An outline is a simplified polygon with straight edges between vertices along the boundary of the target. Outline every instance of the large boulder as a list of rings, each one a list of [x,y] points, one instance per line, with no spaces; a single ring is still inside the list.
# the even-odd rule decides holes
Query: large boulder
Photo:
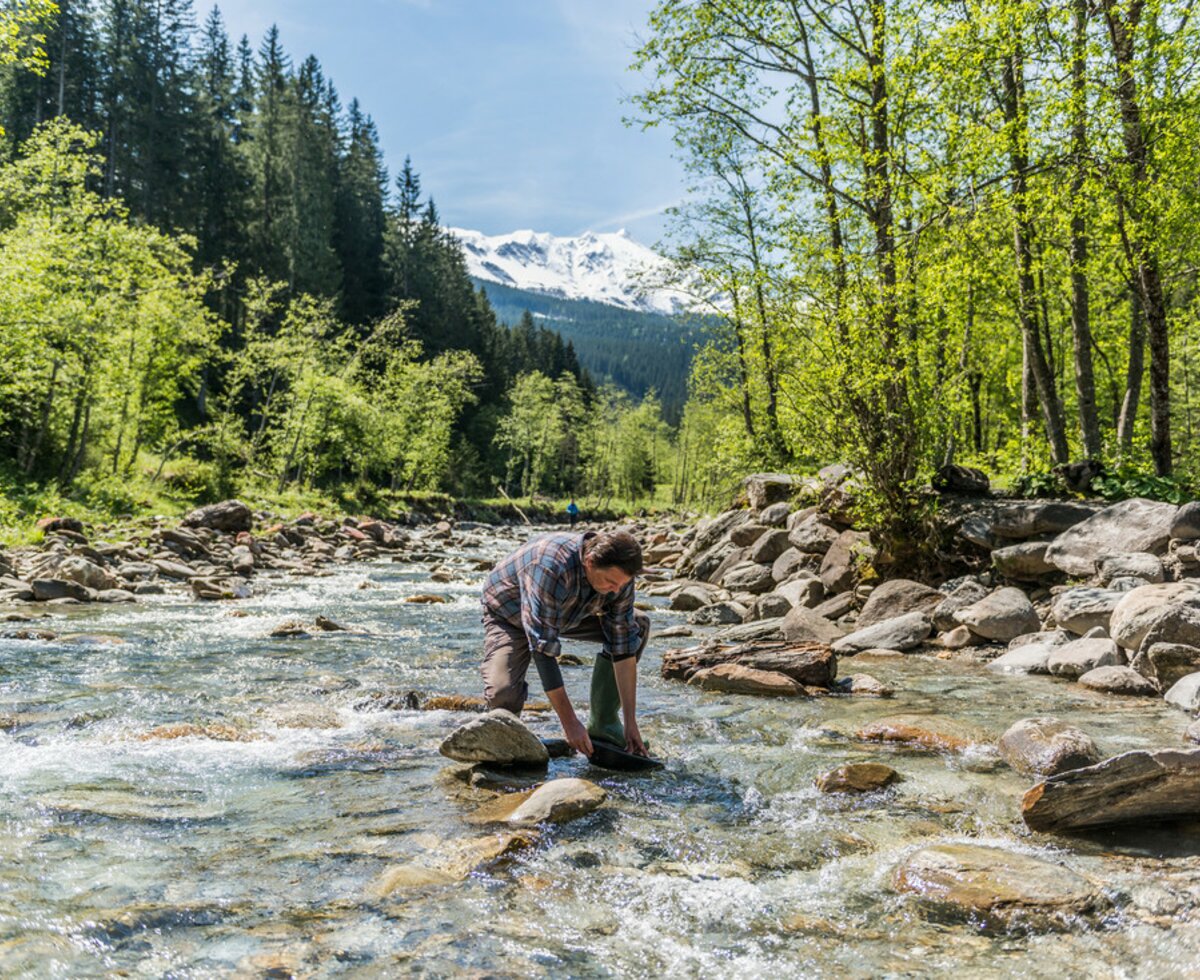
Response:
[[[845,635],[845,630],[829,620],[819,615],[813,610],[800,606],[795,606],[783,618],[781,626],[784,638],[791,643],[801,642],[831,644]]]
[[[769,530],[757,539],[750,548],[748,554],[749,560],[766,565],[772,565],[779,556],[789,547],[788,532],[782,529],[776,528]]]
[[[51,578],[47,579],[37,578],[30,583],[33,598],[38,601],[49,601],[68,598],[83,602],[92,602],[96,595],[95,591],[79,583],[63,579]]]
[[[736,526],[729,533],[728,540],[741,547],[748,547],[752,545],[771,529],[767,525],[759,522],[750,521]]]
[[[1156,555],[1140,552],[1125,553],[1110,555],[1101,559],[1098,565],[1098,570],[1101,583],[1107,585],[1114,580],[1124,578],[1136,578],[1148,583],[1161,583],[1164,579],[1164,568],[1162,560]]]
[[[860,611],[856,624],[858,629],[912,612],[930,613],[945,598],[940,592],[918,582],[904,579],[895,579],[883,583],[874,589]]]
[[[1046,575],[1055,573],[1059,570],[1046,560],[1046,552],[1049,546],[1047,542],[1033,542],[1020,543],[994,549],[990,554],[996,570],[1004,577],[1022,581],[1035,581]]]
[[[1095,765],[1058,774],[1031,788],[1022,800],[1022,815],[1029,828],[1038,831],[1066,831],[1124,823],[1147,823],[1200,816],[1200,749],[1131,750]]]
[[[804,643],[786,644],[781,642],[762,646],[738,645],[707,645],[683,649],[669,649],[663,652],[661,674],[666,679],[688,680],[696,672],[722,664],[739,664],[759,670],[782,673],[801,685],[829,688],[837,677],[837,658],[828,645],[819,643]]]
[[[1100,761],[1101,757],[1093,741],[1085,732],[1056,718],[1041,717],[1023,719],[1012,725],[1000,738],[998,746],[1002,758],[1015,770],[1024,775],[1049,776],[1060,772],[1092,765]]]
[[[1176,643],[1156,642],[1142,645],[1130,666],[1156,685],[1159,690],[1166,691],[1187,675],[1200,671],[1200,647]]]
[[[1054,649],[1048,659],[1047,666],[1048,672],[1056,676],[1075,679],[1098,667],[1123,665],[1124,659],[1116,643],[1110,639],[1101,637],[1081,638]]]
[[[804,688],[792,678],[777,671],[761,670],[734,663],[727,663],[700,670],[690,677],[687,683],[706,691],[757,695],[794,697],[805,696]]]
[[[1178,510],[1176,505],[1135,498],[1114,504],[1058,535],[1047,550],[1046,560],[1068,575],[1089,576],[1095,574],[1099,560],[1110,554],[1134,551],[1160,554],[1165,551],[1171,536],[1171,528]]]
[[[926,613],[912,612],[857,630],[831,643],[835,653],[853,653],[871,649],[880,649],[902,651],[914,649],[928,638],[932,630],[932,624]]]
[[[776,592],[769,592],[759,596],[752,602],[746,615],[746,621],[751,621],[767,619],[779,619],[786,616],[793,607],[791,601]]]
[[[1033,606],[1022,590],[1012,587],[1006,587],[997,590],[978,602],[955,613],[955,619],[959,624],[968,626],[973,633],[986,639],[1005,642],[1022,634],[1039,630],[1041,623]]]
[[[1055,862],[991,846],[957,843],[943,843],[924,848],[908,856],[896,870],[895,883],[899,892],[915,894],[944,917],[948,914],[991,927],[1019,926],[1041,928],[1047,925],[1069,926],[1080,914],[1105,905],[1098,885]]]
[[[838,536],[825,554],[820,571],[820,576],[827,594],[837,594],[852,588],[858,579],[860,564],[870,560],[873,556],[869,535],[864,532],[848,530]]]
[[[789,533],[789,541],[799,552],[825,555],[841,533],[818,514],[813,513],[792,527]]]
[[[1183,676],[1164,694],[1164,699],[1167,703],[1193,714],[1200,712],[1200,671]]]
[[[1200,501],[1191,501],[1179,507],[1172,524],[1170,534],[1171,538],[1182,540],[1194,540],[1200,537]]]
[[[814,576],[802,575],[789,580],[777,586],[774,592],[783,596],[790,602],[793,607],[805,607],[812,608],[821,602],[824,597],[824,587],[820,579]]]
[[[1079,587],[1064,591],[1055,597],[1051,607],[1051,613],[1057,626],[1080,636],[1096,628],[1102,628],[1108,633],[1113,612],[1124,597],[1129,594],[1111,590],[1086,587]]]
[[[987,669],[998,673],[1021,674],[1048,674],[1048,662],[1054,647],[1046,643],[1031,643],[1009,650],[987,664]]]
[[[763,508],[759,515],[759,522],[771,527],[785,527],[791,512],[791,507],[789,501],[781,501]]]
[[[56,577],[75,582],[97,591],[116,588],[118,584],[117,577],[104,568],[84,557],[73,555],[64,558],[57,566]]]
[[[713,602],[718,591],[705,584],[695,583],[697,584],[686,585],[673,594],[668,607],[673,610],[687,612],[701,608]]]
[[[711,626],[718,625],[731,625],[744,622],[748,609],[740,603],[731,600],[727,600],[705,606],[688,613],[688,622],[693,625]]]
[[[789,500],[799,484],[793,475],[777,473],[755,473],[744,478],[743,485],[751,508],[755,511],[761,511],[772,504]]]
[[[964,579],[948,592],[944,593],[944,598],[933,610],[932,616],[935,628],[941,631],[950,631],[960,625],[955,618],[955,613],[972,605],[987,597],[991,590],[979,582],[972,579]]]
[[[736,547],[726,540],[733,528],[750,520],[750,514],[744,510],[730,510],[710,519],[703,520],[697,525],[694,536],[676,566],[677,574],[699,578],[704,578],[698,571],[696,566],[699,560],[715,547],[723,543],[732,548]],[[710,569],[717,566],[719,559]]]
[[[438,749],[442,754],[457,761],[470,763],[483,762],[505,765],[545,765],[549,759],[547,748],[517,716],[504,709],[494,709],[463,725],[446,737]]]
[[[721,579],[721,584],[732,592],[746,592],[758,595],[772,590],[775,584],[770,566],[752,562],[740,562],[725,572]]]
[[[1078,678],[1078,683],[1085,688],[1105,693],[1127,696],[1157,696],[1159,692],[1155,685],[1140,673],[1128,666],[1116,665],[1096,667]]]
[[[802,571],[820,566],[814,560],[814,556],[803,553],[793,547],[789,547],[778,556],[772,563],[772,577],[777,583],[786,581]]]
[[[250,507],[239,500],[232,499],[194,509],[184,517],[182,524],[187,527],[205,527],[229,533],[234,533],[252,530],[253,516]]]
[[[1158,642],[1189,642],[1190,631],[1185,628],[1186,623],[1195,621],[1200,632],[1200,619],[1195,619],[1191,613],[1200,614],[1200,584],[1190,581],[1154,584],[1140,587],[1124,594],[1113,610],[1108,632],[1118,644],[1127,650],[1136,651],[1157,621],[1169,616],[1178,621],[1178,627],[1169,638],[1163,637]]]

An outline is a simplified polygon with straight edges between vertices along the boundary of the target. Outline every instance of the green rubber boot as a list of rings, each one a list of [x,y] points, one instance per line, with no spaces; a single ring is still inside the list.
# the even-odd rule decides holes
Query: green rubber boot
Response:
[[[612,660],[608,657],[597,655],[591,679],[588,730],[590,736],[601,739],[624,749],[626,742],[624,730],[620,717],[620,697],[615,678]]]

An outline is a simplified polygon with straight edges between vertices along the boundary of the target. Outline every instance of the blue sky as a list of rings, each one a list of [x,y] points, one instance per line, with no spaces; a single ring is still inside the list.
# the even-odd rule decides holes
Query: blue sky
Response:
[[[354,95],[376,122],[390,172],[395,176],[408,153],[446,223],[496,234],[527,227],[562,235],[627,228],[634,237],[652,244],[662,231],[662,210],[680,198],[683,180],[666,132],[624,127],[621,117],[631,111],[621,98],[638,90],[639,77],[627,69],[638,34],[642,34],[653,0],[340,0],[220,0],[219,5],[233,41],[245,32],[256,49],[270,23],[278,23],[284,47],[295,62],[315,53],[346,105]],[[204,0],[196,0],[197,19],[202,21],[211,6]]]

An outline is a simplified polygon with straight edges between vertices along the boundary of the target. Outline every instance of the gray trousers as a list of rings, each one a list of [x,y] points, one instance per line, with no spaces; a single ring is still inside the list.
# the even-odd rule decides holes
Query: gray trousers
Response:
[[[484,656],[482,667],[485,700],[489,709],[503,708],[519,715],[528,696],[528,684],[525,679],[531,661],[531,653],[525,631],[485,612],[484,619]],[[605,642],[600,617],[594,616],[586,619],[576,627],[561,634],[562,637],[600,643]],[[648,641],[650,624],[648,615],[636,610],[633,617],[641,635],[636,655],[639,659]]]

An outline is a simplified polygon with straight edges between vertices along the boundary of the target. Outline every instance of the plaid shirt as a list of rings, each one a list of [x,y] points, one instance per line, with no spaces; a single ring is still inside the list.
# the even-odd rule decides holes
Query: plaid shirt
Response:
[[[594,533],[585,534],[557,533],[535,538],[505,558],[492,570],[484,584],[482,600],[485,613],[524,629],[532,652],[555,658],[560,654],[559,636],[578,626],[590,616],[599,616],[604,637],[604,652],[615,661],[635,655],[640,644],[640,632],[634,620],[634,584],[632,580],[617,593],[598,593],[587,580],[582,562],[582,542]]]

